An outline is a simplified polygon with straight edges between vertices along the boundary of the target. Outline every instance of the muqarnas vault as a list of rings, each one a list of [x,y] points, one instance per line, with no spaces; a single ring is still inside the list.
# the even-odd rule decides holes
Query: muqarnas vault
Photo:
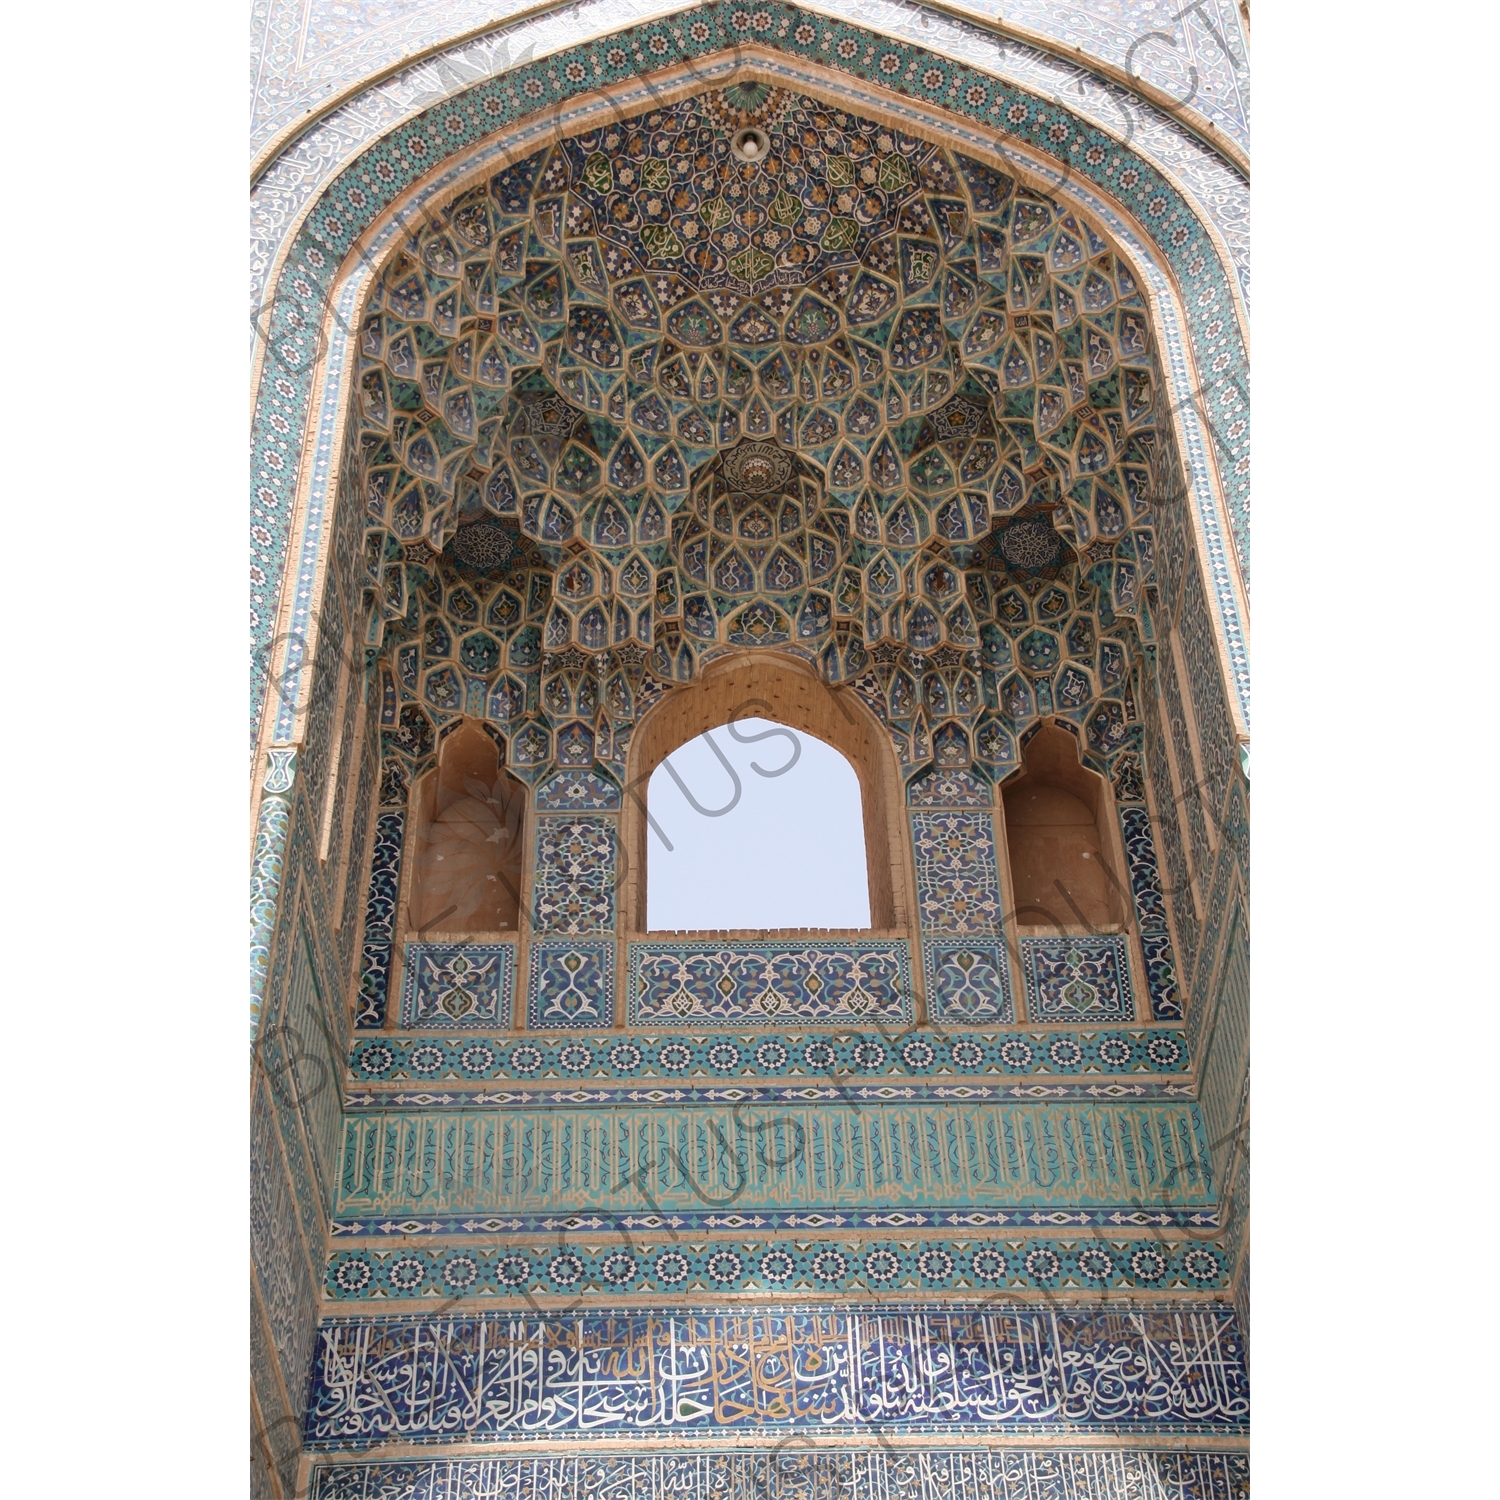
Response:
[[[602,41],[479,84],[347,169],[294,253],[303,275],[334,275],[339,238],[424,181],[423,214],[376,246],[319,379],[265,367],[265,401],[329,410],[325,512],[285,576],[318,560],[258,700],[252,1325],[255,1488],[260,1496],[1002,1497],[1247,1495],[1247,804],[1240,681],[1201,518],[1171,382],[1186,313],[1164,331],[1163,276],[1185,286],[1203,231],[1174,197],[1151,244],[956,124],[742,62],[729,82],[677,86],[636,113],[599,112],[430,184],[435,155],[527,118],[534,77],[587,84],[623,67]],[[861,783],[872,925],[861,932],[663,934],[646,929],[650,773],[673,749],[746,705],[845,754]],[[766,24],[783,41],[901,76],[920,50],[780,6]],[[925,54],[943,108],[988,110],[1003,92]],[[736,37],[735,12],[701,9],[704,54]],[[652,22],[625,49],[657,56]]]

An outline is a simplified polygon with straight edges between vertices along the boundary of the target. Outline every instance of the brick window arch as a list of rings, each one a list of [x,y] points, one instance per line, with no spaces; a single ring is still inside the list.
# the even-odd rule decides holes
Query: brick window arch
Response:
[[[883,729],[853,693],[827,685],[802,661],[759,650],[719,659],[692,682],[668,694],[644,717],[631,743],[621,837],[627,852],[623,908],[633,934],[648,932],[648,888],[652,861],[668,858],[660,832],[651,828],[651,794],[665,786],[671,791],[667,806],[683,807],[681,792],[653,774],[681,746],[705,733],[754,717],[810,737],[843,757],[857,783],[868,892],[869,926],[831,930],[897,934],[906,932],[910,885],[909,856],[904,845],[900,782],[893,747]],[[789,751],[784,742],[769,739],[751,756],[770,771],[783,764]],[[699,929],[753,934],[820,928],[816,920],[771,928],[737,927]],[[712,802],[695,792],[704,807],[722,806],[729,794],[731,776],[720,773],[725,795]],[[787,859],[806,857],[789,847]]]

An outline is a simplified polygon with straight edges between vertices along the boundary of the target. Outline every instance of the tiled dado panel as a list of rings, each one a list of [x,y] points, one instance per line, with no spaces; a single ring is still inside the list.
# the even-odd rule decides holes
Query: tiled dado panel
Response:
[[[1005,1023],[1015,1019],[1009,963],[1003,938],[1003,907],[992,813],[986,808],[909,811],[914,856],[928,1016],[938,1023],[961,1025]],[[949,778],[939,778],[940,785],[929,796],[947,793],[955,799],[973,800],[973,790],[966,785],[948,786]]]
[[[856,1496],[879,1500],[1249,1500],[1248,1452],[1194,1452],[1129,1449],[1082,1450],[1032,1449],[911,1450],[877,1447],[847,1451],[807,1451],[810,1438],[779,1448],[716,1453],[687,1452],[624,1454],[597,1451],[566,1457],[445,1458],[318,1463],[312,1470],[310,1500],[594,1500],[843,1500]]]
[[[928,1209],[1006,1207],[1134,1209],[1143,1206],[1210,1206],[1214,1196],[1198,1107],[1186,1101],[915,1104],[841,1102],[799,1106],[788,1101],[775,1106],[709,1105],[555,1109],[385,1111],[347,1115],[338,1215],[417,1220],[439,1215],[671,1211],[689,1220],[733,1206],[735,1212],[905,1206]]]
[[[1248,1422],[1248,1381],[1235,1314],[1218,1306],[1089,1308],[961,1307],[941,1312],[892,1303],[879,1309],[829,1305],[739,1312],[641,1311],[631,1313],[335,1318],[321,1324],[305,1430],[308,1451],[359,1450],[381,1443],[510,1442],[599,1433],[725,1437],[807,1432],[822,1436],[972,1432],[986,1435],[1175,1434],[1242,1435]]]
[[[1021,937],[1019,947],[1029,1017],[1037,1022],[1131,1020],[1135,1014],[1127,939],[1121,934]]]
[[[529,949],[526,1025],[537,1030],[586,1029],[611,1026],[614,1022],[615,972],[616,953],[613,939],[577,938],[545,941],[534,938]]]
[[[913,1020],[909,949],[905,941],[857,940],[839,943],[642,941],[629,944],[629,1024],[638,1027],[678,1027],[686,1024],[761,1025],[781,1020],[794,1025],[821,1024],[839,1025],[883,1023],[900,1028]]]

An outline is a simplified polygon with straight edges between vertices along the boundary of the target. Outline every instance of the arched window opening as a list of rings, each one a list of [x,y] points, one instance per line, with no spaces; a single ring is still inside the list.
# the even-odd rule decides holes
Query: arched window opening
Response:
[[[518,929],[526,787],[499,768],[499,746],[477,723],[466,722],[447,736],[439,749],[438,764],[414,789],[414,873],[409,910],[409,927],[423,939],[492,936]]]
[[[837,749],[812,735],[759,717],[742,717],[716,727],[678,747],[655,768],[647,786],[647,927],[653,931],[783,930],[801,928],[869,929],[871,912],[860,781],[853,766]]]
[[[1101,929],[1118,927],[1125,919],[1115,853],[1116,840],[1110,836],[1108,792],[1103,779],[1081,765],[1075,739],[1062,728],[1046,722],[1023,749],[1023,772],[1002,789],[1006,834],[1017,921],[1021,926]]]

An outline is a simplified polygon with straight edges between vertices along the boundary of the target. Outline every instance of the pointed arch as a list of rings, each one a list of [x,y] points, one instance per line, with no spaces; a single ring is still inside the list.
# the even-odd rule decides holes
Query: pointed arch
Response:
[[[643,716],[630,745],[622,828],[626,863],[622,878],[622,910],[633,934],[647,932],[647,886],[651,845],[646,789],[653,771],[678,747],[706,732],[738,719],[757,715],[810,735],[833,747],[850,763],[859,782],[869,894],[870,933],[904,935],[908,927],[913,877],[905,838],[900,775],[889,735],[854,693],[830,686],[802,659],[763,649],[751,649],[716,659],[692,682],[669,692]]]

